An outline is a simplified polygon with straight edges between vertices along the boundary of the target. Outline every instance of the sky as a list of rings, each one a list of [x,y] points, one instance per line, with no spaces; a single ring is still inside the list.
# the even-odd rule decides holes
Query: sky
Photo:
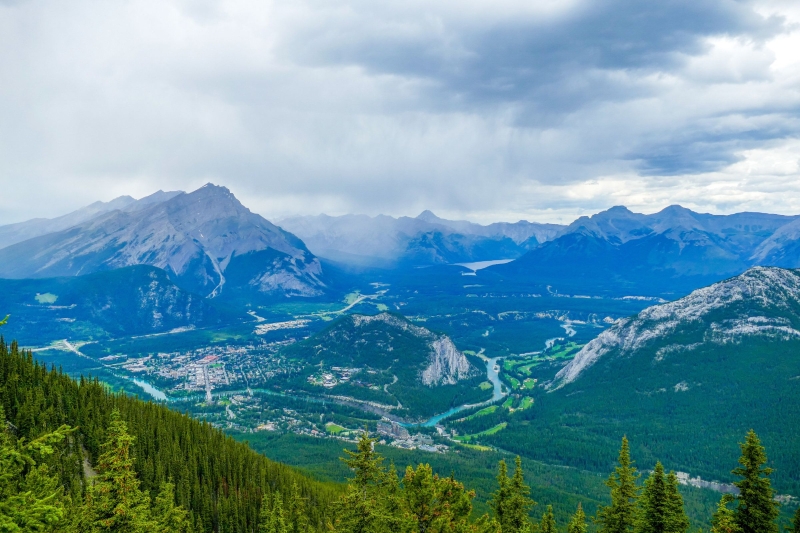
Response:
[[[127,194],[138,198],[159,190],[192,190],[208,182],[227,186],[246,206],[270,219],[321,212],[414,215],[427,208],[442,216],[485,222],[522,219],[565,223],[619,204],[649,214],[674,203],[711,214],[755,211],[800,214],[800,3],[795,0],[488,0],[286,0],[129,0],[0,0],[0,224],[64,214],[87,204]]]

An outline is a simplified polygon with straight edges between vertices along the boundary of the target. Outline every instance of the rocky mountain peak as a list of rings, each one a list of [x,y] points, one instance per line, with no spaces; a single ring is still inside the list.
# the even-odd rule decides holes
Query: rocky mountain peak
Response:
[[[788,338],[800,338],[800,275],[798,271],[772,267],[754,267],[740,275],[698,290],[679,300],[647,308],[634,317],[620,320],[589,343],[556,375],[555,384],[559,387],[576,380],[586,370],[605,357],[628,356],[641,352],[653,353],[655,363],[661,361],[671,353],[695,349],[705,343],[723,344],[738,341],[749,336]]]

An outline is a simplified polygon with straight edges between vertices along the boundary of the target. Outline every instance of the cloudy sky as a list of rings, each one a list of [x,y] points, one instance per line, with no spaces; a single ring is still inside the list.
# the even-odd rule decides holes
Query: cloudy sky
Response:
[[[674,203],[715,214],[749,210],[800,214],[800,3],[795,0],[485,0],[256,0],[91,0],[0,0],[0,223],[62,214],[92,202],[129,194],[137,198],[158,190],[191,190],[209,181],[229,187],[246,205],[269,218],[318,213],[415,214],[428,207],[441,215],[483,221],[524,219],[563,222],[619,204],[649,213]]]

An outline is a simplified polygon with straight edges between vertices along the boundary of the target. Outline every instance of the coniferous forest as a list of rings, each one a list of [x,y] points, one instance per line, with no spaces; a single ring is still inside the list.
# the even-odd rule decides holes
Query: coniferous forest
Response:
[[[532,500],[519,457],[511,470],[504,460],[498,466],[496,489],[489,503],[490,513],[475,517],[472,501],[476,494],[451,475],[442,476],[425,463],[399,471],[376,452],[373,440],[364,432],[355,451],[347,451],[343,460],[353,474],[345,486],[317,482],[286,466],[271,461],[207,424],[160,406],[106,390],[99,382],[85,379],[78,381],[35,362],[31,354],[0,339],[0,513],[0,532],[141,532],[298,533],[310,531],[335,531],[353,533],[413,532],[426,533],[541,533],[597,531],[603,533],[685,533],[690,529],[676,475],[658,463],[651,473],[640,473],[632,460],[627,439],[623,439],[616,468],[608,478],[609,503],[589,518],[579,503],[568,523],[557,523],[550,505]],[[766,453],[756,434],[750,431],[742,444],[737,474],[739,495],[724,495],[709,522],[712,533],[778,533],[779,505],[774,499]],[[800,533],[800,510],[789,527],[792,532]]]

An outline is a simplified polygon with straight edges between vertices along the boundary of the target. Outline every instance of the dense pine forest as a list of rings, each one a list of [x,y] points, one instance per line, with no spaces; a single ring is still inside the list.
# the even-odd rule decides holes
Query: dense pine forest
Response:
[[[399,472],[375,451],[374,441],[364,432],[355,451],[347,451],[343,459],[352,475],[345,487],[317,482],[259,454],[207,424],[155,404],[111,392],[96,380],[74,380],[56,369],[48,369],[34,361],[31,353],[0,341],[0,532],[107,532],[136,533],[155,530],[165,533],[298,533],[323,530],[353,533],[415,532],[422,533],[587,533],[685,533],[690,529],[676,475],[658,463],[652,472],[639,473],[631,459],[627,438],[622,441],[617,467],[607,480],[611,502],[589,518],[579,503],[568,523],[557,523],[550,505],[532,500],[519,458],[511,470],[503,460],[498,466],[496,489],[489,503],[491,513],[473,516],[473,493],[452,475],[443,478],[425,463]],[[739,495],[724,495],[710,521],[712,533],[778,533],[779,505],[774,499],[766,453],[756,434],[750,431],[742,444],[737,474]],[[789,530],[800,533],[800,509]]]

